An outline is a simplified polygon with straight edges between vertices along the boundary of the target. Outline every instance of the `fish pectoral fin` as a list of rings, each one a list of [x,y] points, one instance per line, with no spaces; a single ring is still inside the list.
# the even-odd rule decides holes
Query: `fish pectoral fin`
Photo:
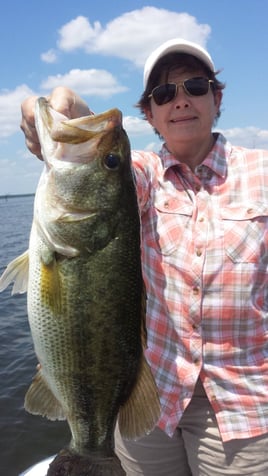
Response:
[[[35,376],[26,394],[25,399],[24,405],[26,410],[30,413],[36,415],[41,415],[51,420],[62,420],[66,419],[61,405],[52,392],[45,379],[43,377],[40,369]]]
[[[18,293],[22,293],[27,292],[28,285],[29,267],[29,259],[28,250],[9,263],[6,269],[0,278],[0,292],[7,288],[10,283],[14,282],[12,290],[12,295]]]
[[[156,384],[150,368],[143,354],[141,362],[140,372],[134,387],[128,399],[122,407],[120,408],[118,421],[121,434],[123,438],[130,439],[136,439],[149,433],[155,426],[159,418],[161,408]]]
[[[41,293],[42,299],[43,304],[50,309],[51,309],[54,316],[60,316],[62,311],[62,303],[61,282],[60,278],[58,265],[55,256],[54,256],[50,263],[46,264],[41,260],[40,272],[41,282],[41,289],[46,291],[43,293]]]

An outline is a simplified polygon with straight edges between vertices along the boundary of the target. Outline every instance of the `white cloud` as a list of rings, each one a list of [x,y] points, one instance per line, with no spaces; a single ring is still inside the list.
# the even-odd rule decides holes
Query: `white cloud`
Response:
[[[242,128],[238,127],[222,130],[221,131],[224,135],[233,145],[237,145],[246,147],[251,148],[268,149],[268,130],[260,129],[254,126],[249,126]]]
[[[90,69],[88,70],[74,69],[65,74],[59,74],[55,76],[50,76],[41,83],[41,89],[50,90],[58,86],[65,86],[74,90],[81,95],[105,97],[106,98],[114,94],[120,93],[128,90],[128,88],[120,85],[111,73],[104,70]]]
[[[41,54],[41,60],[47,63],[56,63],[58,58],[57,55],[57,53],[55,49],[51,49]]]
[[[0,138],[8,137],[20,130],[21,104],[26,97],[34,94],[32,90],[26,85],[19,85],[16,89],[11,91],[7,90],[0,91]]]
[[[60,49],[67,52],[72,51],[78,48],[87,48],[93,42],[101,31],[101,26],[99,22],[94,23],[93,28],[87,18],[83,16],[79,16],[72,20],[60,28],[59,33],[60,37],[57,44]]]
[[[152,133],[152,128],[148,122],[147,121],[137,117],[131,116],[123,116],[123,126],[128,134],[134,136],[140,136],[147,135],[151,133]]]
[[[176,37],[181,36],[205,46],[211,30],[209,25],[205,24],[198,24],[196,18],[186,13],[179,13],[148,6],[141,9],[128,12],[116,18],[103,27],[100,22],[96,22],[92,25],[86,17],[80,16],[66,24],[59,31],[58,48],[66,52],[81,48],[86,52],[118,57],[126,59],[132,62],[138,67],[142,67],[146,58],[150,52],[164,41]]]

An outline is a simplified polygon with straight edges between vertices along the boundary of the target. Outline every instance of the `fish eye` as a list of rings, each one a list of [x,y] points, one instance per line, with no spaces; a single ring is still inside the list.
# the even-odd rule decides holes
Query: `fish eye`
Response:
[[[120,158],[118,155],[110,153],[105,157],[103,162],[106,168],[110,169],[111,170],[115,170],[119,168],[120,164]]]

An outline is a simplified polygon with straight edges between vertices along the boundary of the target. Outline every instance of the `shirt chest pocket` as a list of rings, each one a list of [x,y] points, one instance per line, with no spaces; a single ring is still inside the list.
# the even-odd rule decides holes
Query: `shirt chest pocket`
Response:
[[[257,203],[243,205],[221,209],[221,215],[224,238],[224,242],[225,250],[229,258],[235,263],[253,263],[262,260],[267,260],[268,256],[268,206]]]
[[[153,248],[158,252],[164,255],[170,255],[179,250],[181,252],[185,252],[189,246],[191,234],[191,219],[193,212],[193,208],[191,204],[178,203],[178,200],[170,198],[163,200],[157,200],[153,207],[149,209],[143,222],[143,233],[144,241],[149,246]]]

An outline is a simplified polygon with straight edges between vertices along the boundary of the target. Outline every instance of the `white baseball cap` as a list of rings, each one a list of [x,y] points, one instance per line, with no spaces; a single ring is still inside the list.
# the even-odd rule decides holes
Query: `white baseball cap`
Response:
[[[160,58],[170,53],[185,53],[193,56],[197,58],[201,61],[213,72],[215,72],[214,64],[210,55],[204,48],[197,44],[180,38],[176,38],[170,40],[166,42],[161,45],[150,54],[146,61],[144,68],[144,88],[146,88],[149,77],[154,67]]]

